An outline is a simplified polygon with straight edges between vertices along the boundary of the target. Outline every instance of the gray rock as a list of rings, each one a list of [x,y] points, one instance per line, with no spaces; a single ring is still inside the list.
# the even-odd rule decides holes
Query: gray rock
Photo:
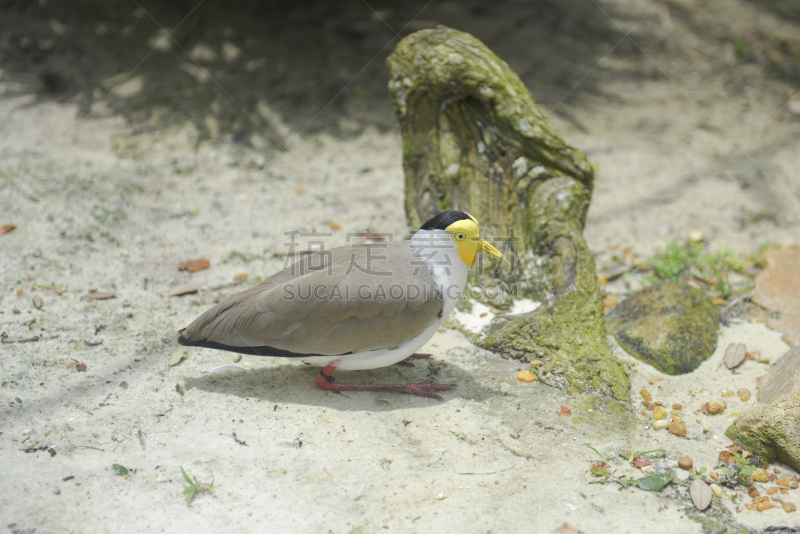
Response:
[[[717,309],[704,293],[687,285],[673,282],[663,282],[638,291],[612,310],[607,317],[608,331],[613,334],[623,349],[633,356],[652,365],[662,372],[672,375],[684,374],[692,371],[713,354],[717,343],[719,324],[719,315]]]
[[[741,447],[751,451],[768,463],[776,459],[800,471],[800,345],[793,348],[777,361],[771,370],[759,396],[759,403],[737,417],[733,424],[724,433]]]

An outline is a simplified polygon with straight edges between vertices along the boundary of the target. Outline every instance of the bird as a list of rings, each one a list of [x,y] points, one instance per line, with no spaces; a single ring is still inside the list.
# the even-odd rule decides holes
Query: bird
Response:
[[[429,341],[451,313],[465,290],[469,271],[481,252],[508,263],[503,254],[481,236],[478,220],[463,211],[449,209],[430,218],[406,241],[348,245],[308,254],[251,288],[230,297],[205,312],[179,332],[178,343],[191,347],[203,347],[252,355],[290,358],[323,368],[315,380],[315,386],[328,391],[392,391],[443,400],[432,391],[451,389],[455,384],[437,384],[430,380],[419,383],[393,384],[337,383],[332,375],[333,370],[368,370],[429,356],[415,352]]]

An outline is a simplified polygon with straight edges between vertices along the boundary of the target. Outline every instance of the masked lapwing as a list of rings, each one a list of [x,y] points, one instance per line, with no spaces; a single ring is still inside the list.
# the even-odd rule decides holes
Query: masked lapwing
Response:
[[[187,346],[204,347],[260,356],[287,357],[324,368],[314,382],[321,389],[335,391],[393,391],[441,399],[429,391],[453,388],[453,384],[435,384],[430,380],[420,383],[373,385],[335,382],[331,374],[335,370],[363,370],[388,366],[412,357],[426,357],[416,353],[435,333],[455,307],[467,284],[468,272],[480,252],[505,261],[501,253],[481,237],[477,220],[467,213],[450,209],[431,218],[407,241],[349,245],[309,254],[255,286],[225,300],[204,313],[179,333],[178,343]]]

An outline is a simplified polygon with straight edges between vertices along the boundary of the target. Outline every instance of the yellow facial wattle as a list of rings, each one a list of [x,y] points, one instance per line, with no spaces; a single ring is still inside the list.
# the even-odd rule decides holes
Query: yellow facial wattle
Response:
[[[475,262],[479,253],[483,252],[495,258],[500,259],[507,263],[505,257],[494,247],[483,239],[480,235],[479,227],[476,220],[470,214],[470,220],[465,219],[452,224],[445,230],[452,235],[457,245],[460,257],[467,265],[472,266]]]

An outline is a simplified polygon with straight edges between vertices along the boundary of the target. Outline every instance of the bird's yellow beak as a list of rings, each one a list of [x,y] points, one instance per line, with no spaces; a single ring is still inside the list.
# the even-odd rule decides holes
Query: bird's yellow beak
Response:
[[[485,240],[481,239],[483,252],[487,254],[496,259],[500,259],[508,267],[510,267],[510,262],[506,259],[504,255],[493,246]]]
[[[481,237],[477,236],[464,242],[459,247],[459,252],[463,261],[472,267],[477,259],[478,254],[482,252],[496,259],[501,259],[510,269],[510,262],[505,258],[503,254]]]

